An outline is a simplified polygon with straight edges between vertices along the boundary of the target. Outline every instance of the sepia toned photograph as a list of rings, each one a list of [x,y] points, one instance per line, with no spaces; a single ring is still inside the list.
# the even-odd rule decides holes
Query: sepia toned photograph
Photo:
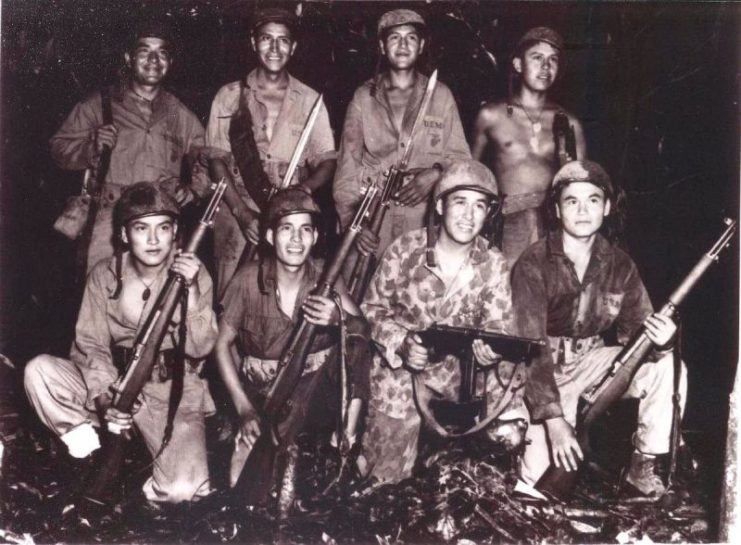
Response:
[[[0,12],[0,543],[267,543],[294,544],[737,543],[741,541],[739,323],[739,45],[741,6],[735,2],[311,0],[2,0]]]

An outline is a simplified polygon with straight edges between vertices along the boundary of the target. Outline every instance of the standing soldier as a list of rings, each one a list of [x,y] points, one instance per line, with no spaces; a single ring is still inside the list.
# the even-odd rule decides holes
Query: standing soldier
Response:
[[[251,45],[257,56],[258,66],[243,79],[223,86],[214,98],[208,123],[206,141],[208,145],[226,152],[231,163],[233,179],[224,195],[227,206],[216,215],[214,235],[218,293],[221,297],[234,273],[246,242],[258,243],[259,194],[264,190],[252,172],[241,172],[254,160],[260,161],[268,184],[279,186],[317,97],[317,92],[289,74],[288,64],[298,46],[297,37],[298,21],[295,15],[285,9],[269,8],[256,12],[251,25]],[[336,166],[335,144],[326,109],[323,104],[291,184],[298,183],[309,192],[313,192],[331,180]],[[260,156],[255,158],[247,156],[250,150],[234,143],[247,140]]]
[[[113,209],[123,190],[139,181],[155,181],[182,205],[193,198],[192,192],[202,196],[210,185],[204,169],[195,168],[191,186],[182,185],[180,178],[184,157],[189,151],[204,145],[204,130],[198,118],[174,96],[161,86],[173,63],[173,33],[165,22],[157,20],[141,21],[134,30],[131,41],[124,55],[127,76],[124,81],[90,97],[76,105],[61,127],[51,139],[51,155],[59,167],[70,170],[97,169],[105,147],[112,149],[110,164],[100,195],[92,232],[80,250],[87,253],[86,267],[88,271],[99,261],[113,255]],[[110,104],[112,124],[104,123],[104,100]]]
[[[412,385],[415,374],[421,388],[429,389],[435,396],[451,399],[457,395],[461,379],[459,359],[449,354],[441,361],[430,361],[430,355],[417,332],[438,324],[471,328],[511,334],[514,323],[507,262],[498,249],[489,247],[488,241],[479,235],[498,195],[495,177],[483,164],[469,159],[450,163],[434,192],[435,214],[441,219],[438,229],[415,229],[394,241],[385,252],[371,281],[362,309],[371,327],[371,337],[377,349],[373,360],[367,429],[364,437],[359,465],[362,471],[382,482],[397,482],[410,476],[416,459],[421,420]],[[505,384],[513,376],[513,364],[502,362],[499,371],[477,379],[486,381],[486,401],[489,415],[505,392],[496,377],[501,375]],[[478,338],[471,347],[478,364],[485,367],[496,364],[500,358]],[[508,418],[513,411],[524,414],[520,388],[503,408]],[[435,255],[434,265],[427,255]]]
[[[401,159],[429,79],[418,71],[418,61],[425,48],[425,22],[418,13],[407,9],[397,9],[383,14],[378,23],[379,48],[388,68],[358,88],[348,108],[343,130],[338,169],[334,182],[333,193],[342,228],[347,228],[362,197],[363,188],[383,176],[385,171]],[[357,240],[361,252],[383,251],[391,241],[409,231],[423,226],[427,200],[444,167],[453,159],[470,158],[470,151],[464,135],[456,104],[450,90],[438,81],[421,127],[413,139],[407,182],[399,192],[387,215],[378,240],[366,231],[361,232]]]
[[[512,67],[519,83],[518,91],[506,101],[485,105],[479,113],[475,126],[472,150],[473,157],[482,161],[488,146],[493,157],[493,170],[504,195],[502,251],[512,266],[524,249],[545,234],[541,207],[552,178],[559,166],[555,151],[553,129],[554,115],[562,109],[548,100],[547,94],[558,76],[562,60],[563,40],[559,34],[547,27],[536,27],[526,32],[516,46],[512,60]],[[580,122],[571,115],[567,114],[575,134],[577,158],[585,158],[585,144]]]
[[[210,353],[217,336],[216,318],[212,309],[213,293],[211,278],[195,254],[177,252],[175,246],[179,208],[173,198],[150,182],[140,182],[125,190],[117,204],[117,216],[121,221],[120,234],[129,251],[101,261],[91,270],[84,292],[69,360],[48,355],[40,355],[29,362],[25,370],[25,388],[31,403],[43,423],[59,436],[73,458],[87,458],[100,444],[94,426],[105,425],[111,433],[122,433],[135,424],[153,457],[153,473],[142,488],[149,501],[175,503],[196,499],[210,492],[205,436],[205,416],[215,409],[205,381],[198,376],[204,359]],[[173,322],[185,319],[185,324],[174,323],[165,337],[151,377],[138,397],[142,405],[132,414],[122,413],[112,406],[112,392],[116,387],[119,375],[131,358],[133,344],[167,280],[169,271],[180,274],[188,288],[188,299],[180,303],[185,309],[176,310]],[[169,407],[175,389],[173,376],[178,365],[184,366],[181,397],[175,413],[171,415]],[[170,440],[163,449],[166,430],[172,424]]]

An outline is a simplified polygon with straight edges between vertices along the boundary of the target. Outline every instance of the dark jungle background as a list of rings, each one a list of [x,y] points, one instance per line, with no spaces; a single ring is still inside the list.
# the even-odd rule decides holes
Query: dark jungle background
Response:
[[[481,103],[506,97],[510,50],[523,32],[534,25],[549,25],[564,35],[567,44],[566,61],[552,98],[583,120],[590,158],[603,164],[628,195],[625,242],[657,307],[723,231],[723,216],[738,218],[739,186],[739,3],[630,2],[337,2],[313,1],[288,4],[299,9],[303,28],[290,72],[324,94],[338,144],[345,110],[355,88],[374,73],[376,62],[375,24],[380,13],[402,4],[424,13],[431,31],[425,67],[439,69],[439,76],[455,93],[464,126],[469,133]],[[170,16],[180,35],[180,45],[168,87],[206,123],[211,100],[220,86],[247,73],[255,63],[247,42],[246,20],[257,3],[244,1],[2,0],[2,117],[0,238],[0,350],[18,366],[40,352],[67,354],[76,311],[70,274],[74,247],[50,228],[68,196],[79,190],[81,175],[58,170],[49,158],[48,141],[76,101],[116,78],[123,64],[123,44],[132,18],[153,8]],[[690,391],[684,429],[704,434],[704,443],[721,465],[727,417],[727,406],[738,359],[738,236],[682,306],[684,356],[690,370]]]

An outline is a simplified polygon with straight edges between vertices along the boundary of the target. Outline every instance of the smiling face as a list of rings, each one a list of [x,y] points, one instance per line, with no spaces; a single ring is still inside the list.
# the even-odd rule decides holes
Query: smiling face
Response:
[[[312,215],[308,213],[301,212],[287,215],[280,218],[274,228],[268,228],[266,232],[266,239],[274,248],[278,263],[285,266],[298,268],[305,263],[311,250],[316,243],[318,236]]]
[[[382,53],[385,55],[391,67],[398,70],[403,70],[413,68],[424,49],[425,41],[421,36],[418,29],[414,25],[408,24],[405,24],[392,27],[387,32],[384,39],[379,42]]]
[[[285,69],[290,59],[294,54],[297,44],[294,40],[288,26],[282,23],[274,22],[270,22],[261,26],[255,31],[251,40],[253,48],[257,55],[262,68],[272,73],[278,73]]]
[[[134,219],[128,222],[126,226],[122,228],[121,234],[123,242],[128,244],[132,255],[141,265],[148,267],[156,267],[162,265],[169,255],[173,245],[177,231],[177,224],[170,215],[154,215]]]
[[[149,86],[155,86],[161,83],[169,71],[172,61],[172,53],[169,44],[161,38],[149,37],[139,38],[136,45],[131,52],[125,53],[125,60],[131,71],[131,76],[134,81],[140,85]]]
[[[552,45],[548,43],[540,41],[532,45],[512,60],[513,66],[515,70],[521,77],[522,85],[533,91],[540,91],[544,92],[552,86],[558,73],[560,58],[560,51]]]
[[[565,234],[577,239],[584,240],[596,234],[602,225],[605,217],[609,215],[610,209],[610,201],[601,188],[589,182],[571,182],[562,189],[556,205],[556,213]]]
[[[436,210],[442,217],[442,228],[440,234],[440,239],[447,239],[461,245],[470,244],[481,231],[490,209],[490,197],[481,192],[468,189],[461,189],[452,192],[437,201]]]

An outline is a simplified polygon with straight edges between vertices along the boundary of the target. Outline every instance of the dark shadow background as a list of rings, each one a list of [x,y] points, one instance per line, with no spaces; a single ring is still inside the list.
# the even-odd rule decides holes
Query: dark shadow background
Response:
[[[548,25],[565,35],[567,65],[552,97],[584,121],[590,158],[602,163],[629,197],[626,244],[657,307],[723,231],[722,217],[738,218],[739,187],[738,40],[741,5],[729,3],[573,3],[469,2],[304,2],[299,5],[303,30],[291,70],[294,75],[324,93],[337,139],[352,92],[376,70],[375,22],[381,13],[398,5],[420,9],[429,22],[431,34],[426,62],[453,91],[468,132],[481,103],[506,97],[509,56],[518,37],[531,26]],[[182,38],[169,88],[206,123],[212,97],[220,86],[245,74],[254,64],[247,45],[246,20],[256,3],[242,1],[2,0],[2,109],[0,321],[0,350],[19,365],[40,352],[66,354],[76,311],[69,275],[74,247],[50,229],[66,198],[79,189],[81,174],[59,171],[50,160],[47,142],[76,101],[117,77],[130,20],[147,9],[158,9],[170,16]],[[738,359],[738,235],[682,306],[684,353],[690,372],[690,394],[684,428],[703,432],[707,448],[722,460],[728,400]]]

